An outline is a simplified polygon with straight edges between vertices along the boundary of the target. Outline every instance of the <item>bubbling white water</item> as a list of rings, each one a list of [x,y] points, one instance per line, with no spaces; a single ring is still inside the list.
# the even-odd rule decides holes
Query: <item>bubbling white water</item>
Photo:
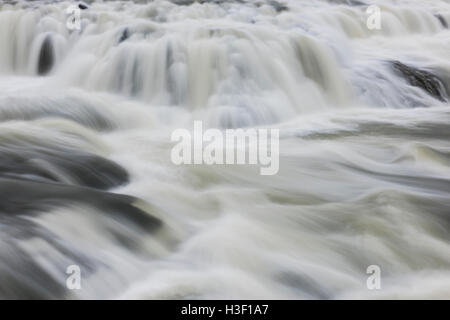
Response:
[[[23,282],[43,297],[94,298],[274,298],[336,299],[343,298],[450,298],[449,182],[450,178],[449,112],[446,93],[450,91],[449,31],[450,1],[369,1],[381,7],[381,30],[369,30],[366,25],[368,4],[363,1],[287,0],[279,1],[202,1],[180,6],[174,1],[93,1],[81,14],[81,30],[68,30],[66,9],[75,2],[21,1],[0,4],[0,155],[13,145],[45,148],[58,147],[95,154],[120,164],[129,174],[129,183],[112,189],[112,195],[123,193],[142,200],[132,204],[162,221],[163,226],[153,233],[137,228],[124,218],[111,219],[111,208],[102,208],[88,190],[75,188],[76,178],[49,162],[27,161],[58,178],[89,201],[81,205],[67,200],[64,206],[44,207],[42,215],[26,218],[45,232],[25,239],[18,236],[20,229],[0,213],[0,280],[11,286],[0,292],[0,297],[28,297]],[[244,165],[176,166],[170,162],[171,132],[180,127],[190,128],[195,120],[203,120],[206,127],[268,127],[280,129],[280,170],[276,176],[261,176],[257,167]],[[66,265],[81,261],[86,274],[81,291],[64,290]],[[375,264],[382,268],[382,290],[371,291],[366,288],[366,267]],[[20,264],[18,251],[34,263],[24,275],[7,276]],[[53,286],[41,279],[38,269],[58,284]],[[402,73],[395,69],[393,62],[402,62]]]

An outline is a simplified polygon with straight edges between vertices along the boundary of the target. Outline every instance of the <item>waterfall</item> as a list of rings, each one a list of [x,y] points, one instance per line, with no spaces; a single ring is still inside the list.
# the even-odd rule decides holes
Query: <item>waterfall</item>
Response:
[[[450,0],[274,0],[165,0],[97,1],[16,0],[0,2],[0,192],[0,298],[289,298],[441,298],[450,295],[449,189],[450,185],[449,109],[450,87]],[[280,173],[264,178],[253,166],[177,166],[170,162],[171,132],[179,127],[191,130],[194,120],[202,120],[208,128],[275,128],[280,130]],[[83,271],[83,291],[65,289],[66,268],[70,265],[79,265]],[[379,264],[384,276],[382,291],[366,290],[366,267]],[[380,9],[380,29],[368,28],[369,6]],[[79,27],[69,27],[76,11],[79,16]]]
[[[165,1],[150,1],[139,4],[122,2],[114,3],[94,3],[81,14],[82,21],[80,30],[68,30],[66,24],[69,18],[65,11],[71,2],[56,2],[43,6],[38,2],[22,3],[18,5],[3,4],[1,15],[0,42],[4,49],[0,58],[0,71],[19,74],[53,76],[63,83],[88,89],[121,94],[154,105],[181,106],[190,110],[209,109],[212,125],[234,127],[276,123],[300,114],[359,104],[395,107],[411,106],[438,104],[424,92],[411,89],[408,83],[400,82],[389,65],[390,59],[367,52],[366,44],[382,36],[387,44],[405,35],[413,35],[418,38],[440,34],[446,29],[446,13],[436,14],[437,10],[420,7],[396,6],[381,2],[383,13],[383,29],[374,33],[366,27],[366,5],[343,5],[321,1],[288,2],[281,12],[269,2],[262,4],[258,2],[196,3],[187,6]],[[377,88],[370,88],[374,71],[384,82]],[[385,91],[383,102],[367,93],[375,90]],[[401,59],[421,59],[421,57],[407,57],[407,51]],[[365,51],[355,59],[360,50]]]

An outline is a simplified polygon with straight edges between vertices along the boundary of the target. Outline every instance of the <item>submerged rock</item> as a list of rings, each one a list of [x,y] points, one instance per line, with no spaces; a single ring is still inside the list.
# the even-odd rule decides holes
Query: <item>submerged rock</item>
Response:
[[[63,209],[76,219],[78,215],[81,220],[84,215],[92,215],[93,228],[99,232],[98,236],[114,243],[125,250],[143,254],[147,254],[140,240],[143,234],[154,234],[162,225],[162,221],[135,206],[137,199],[129,196],[104,192],[89,188],[59,184],[4,178],[0,178],[0,234],[0,284],[0,299],[47,299],[71,297],[71,292],[64,286],[67,275],[64,273],[68,265],[75,264],[83,270],[83,275],[87,278],[107,266],[103,256],[94,254],[88,250],[79,250],[76,238],[64,237],[64,233],[55,233],[40,223],[41,215],[57,215]],[[26,243],[38,242],[49,254],[44,263],[39,258],[39,245],[36,251],[28,249]],[[72,225],[75,229],[80,228],[78,235],[82,237],[85,225]],[[101,251],[102,245],[93,242],[89,245]],[[55,275],[55,270],[59,272]]]
[[[48,141],[43,138],[39,139],[27,134],[19,135],[13,131],[9,132],[5,131],[0,139],[0,177],[66,184],[84,186],[99,189],[108,189],[128,183],[129,179],[127,171],[117,164],[103,157],[81,149],[71,146],[62,146],[57,144],[53,141]]]
[[[361,1],[357,0],[328,0],[329,2],[339,4],[343,4],[352,6],[356,6],[367,5],[367,4]]]
[[[23,97],[10,97],[0,98],[0,122],[17,120],[30,121],[47,118],[59,118],[68,120],[97,131],[108,131],[116,128],[113,118],[103,109],[97,108],[95,104],[88,100],[70,95],[66,97],[44,97],[34,96],[30,98],[25,96]]]
[[[188,6],[196,2],[195,0],[172,0],[171,2],[177,5],[183,5]]]
[[[402,63],[398,61],[392,61],[391,63],[394,70],[406,80],[410,85],[421,88],[425,91],[430,95],[439,100],[445,102],[447,101],[448,93],[447,93],[443,82],[440,78],[428,71],[422,70]]]
[[[123,168],[111,161],[102,157],[85,152],[76,152],[71,150],[61,151],[53,150],[49,149],[39,150],[31,148],[27,150],[15,149],[17,150],[8,150],[0,146],[0,177],[11,177],[24,178],[28,180],[45,181],[78,185],[83,186],[100,189],[107,189],[119,186],[128,182],[128,173]]]
[[[64,286],[67,275],[64,273],[68,265],[75,264],[83,270],[84,276],[88,277],[105,267],[104,256],[98,257],[95,250],[80,250],[78,240],[94,231],[98,232],[98,237],[111,242],[121,250],[132,251],[138,254],[149,254],[141,238],[145,234],[151,236],[163,226],[162,221],[151,214],[150,209],[140,209],[140,199],[131,196],[107,192],[99,189],[107,189],[128,182],[128,172],[114,162],[84,150],[76,144],[61,138],[57,141],[44,139],[46,137],[27,134],[19,134],[15,131],[8,132],[4,130],[0,136],[0,249],[0,299],[46,299],[71,297],[71,292]],[[61,232],[56,232],[43,222],[50,214],[61,221],[69,217],[69,221],[65,225]],[[41,264],[39,248],[44,247],[47,254],[45,264]],[[92,221],[92,225],[74,224],[71,219]],[[36,250],[29,250],[26,244],[33,242],[41,244]],[[101,251],[103,246],[92,241],[89,245]],[[76,237],[70,238],[71,227],[75,232]],[[76,139],[76,133],[72,133],[72,139]]]
[[[71,204],[85,205],[98,210],[98,212],[106,215],[122,223],[131,224],[135,227],[148,231],[155,230],[161,226],[162,222],[158,219],[138,208],[134,204],[139,200],[133,197],[119,194],[105,192],[85,187],[75,186],[53,183],[40,182],[17,179],[5,178],[0,178],[0,191],[2,194],[0,201],[0,214],[17,215],[36,215],[54,208],[67,206]]]

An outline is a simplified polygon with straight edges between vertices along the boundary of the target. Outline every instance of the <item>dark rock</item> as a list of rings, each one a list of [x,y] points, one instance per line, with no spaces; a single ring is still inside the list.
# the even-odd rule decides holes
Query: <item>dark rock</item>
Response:
[[[313,299],[319,299],[323,300],[332,298],[325,288],[315,280],[311,277],[306,274],[289,272],[290,271],[286,271],[279,274],[277,278],[282,284],[293,289],[309,294]]]
[[[357,0],[329,0],[329,2],[337,4],[344,4],[352,6],[358,6],[367,5],[367,4],[361,1]]]
[[[442,80],[440,78],[428,71],[422,70],[402,63],[398,61],[393,61],[391,63],[395,71],[404,78],[411,85],[422,89],[435,98],[446,103],[448,95]]]
[[[132,226],[143,231],[151,232],[159,228],[163,224],[160,220],[134,206],[138,199],[129,196],[99,191],[94,189],[83,187],[52,183],[40,182],[17,179],[5,178],[0,178],[0,191],[2,195],[0,199],[0,215],[3,214],[15,216],[18,215],[38,215],[43,212],[51,211],[54,208],[67,206],[71,204],[76,205],[85,205],[97,209],[97,211],[121,223],[134,225]]]
[[[177,5],[189,6],[190,5],[196,2],[195,0],[172,0],[171,2]]]
[[[64,233],[56,234],[44,224],[40,224],[41,215],[55,215],[61,213],[60,209],[65,208],[64,212],[71,216],[83,215],[93,220],[93,228],[99,235],[128,251],[132,251],[138,254],[149,254],[140,238],[145,234],[152,234],[162,226],[162,221],[136,206],[138,199],[130,196],[107,192],[93,188],[105,189],[125,183],[128,179],[128,174],[123,168],[109,160],[89,152],[77,149],[69,144],[57,144],[42,137],[35,137],[13,131],[11,134],[2,132],[0,139],[0,227],[0,299],[34,299],[71,298],[71,292],[64,287],[65,272],[68,261],[81,267],[84,276],[88,277],[99,269],[106,266],[104,261],[88,250],[82,250],[70,237],[66,238]],[[22,244],[37,240],[48,250],[49,254],[45,258],[46,265],[40,264],[39,257]],[[71,228],[69,221],[66,227]],[[84,228],[80,225],[72,227]]]
[[[279,13],[284,11],[288,11],[289,9],[286,5],[274,0],[273,1],[269,1],[269,5],[270,5]]]
[[[443,27],[448,29],[448,24],[444,17],[442,15],[438,14],[435,15],[442,25]]]
[[[169,0],[173,3],[177,5],[188,6],[193,4],[196,3],[202,4],[209,3],[220,5],[224,4],[225,3],[235,2],[236,3],[245,3],[245,1],[243,0]]]
[[[128,28],[124,28],[121,33],[119,38],[118,42],[121,43],[129,38],[130,35],[129,32]]]
[[[67,292],[66,288],[58,281],[48,273],[44,269],[41,264],[31,258],[17,243],[10,242],[6,244],[2,242],[2,246],[9,249],[1,254],[0,269],[0,299],[21,299],[32,300],[51,299],[56,297],[63,298]],[[12,255],[11,251],[15,252]]]
[[[78,6],[81,10],[85,10],[89,8],[87,4],[83,2],[80,2],[78,5]]]
[[[128,196],[98,191],[90,188],[6,178],[0,178],[0,191],[2,195],[0,202],[0,299],[55,299],[70,298],[70,291],[65,288],[67,261],[82,268],[83,276],[87,278],[96,273],[99,268],[110,267],[100,258],[93,254],[80,249],[73,241],[55,234],[44,226],[35,222],[43,212],[50,213],[55,209],[67,207],[71,215],[84,214],[100,215],[95,219],[102,219],[102,223],[97,225],[100,235],[108,239],[116,241],[118,245],[142,254],[147,254],[140,245],[140,238],[143,233],[151,233],[159,229],[162,224],[160,220],[134,206],[137,199]],[[36,240],[50,250],[46,260],[46,264],[42,264],[33,253],[23,244]],[[57,255],[52,255],[53,251],[58,251]],[[97,244],[92,242],[94,249]],[[93,210],[86,211],[86,207]]]
[[[51,69],[53,65],[54,61],[54,52],[53,48],[52,39],[50,35],[47,35],[42,45],[39,56],[38,67],[38,74],[40,75],[44,75],[48,73]]]

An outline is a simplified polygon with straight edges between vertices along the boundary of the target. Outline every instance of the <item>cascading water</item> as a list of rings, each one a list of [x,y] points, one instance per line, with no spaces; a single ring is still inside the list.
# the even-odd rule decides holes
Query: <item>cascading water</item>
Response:
[[[91,1],[80,6],[80,29],[68,29],[68,8],[79,3],[70,1],[19,1],[0,1],[0,298],[185,298],[262,299],[421,298],[450,298],[450,110],[447,103],[450,96],[450,0],[346,1],[319,0],[165,1]],[[252,165],[176,165],[171,162],[171,134],[175,128],[191,128],[194,120],[202,120],[209,127],[222,128],[267,127],[280,129],[280,169],[277,175],[264,176]],[[368,290],[366,268],[372,264],[381,267],[382,290]],[[68,290],[66,268],[76,264],[82,271],[82,290]],[[368,29],[366,7],[376,4],[381,10],[381,29]]]

